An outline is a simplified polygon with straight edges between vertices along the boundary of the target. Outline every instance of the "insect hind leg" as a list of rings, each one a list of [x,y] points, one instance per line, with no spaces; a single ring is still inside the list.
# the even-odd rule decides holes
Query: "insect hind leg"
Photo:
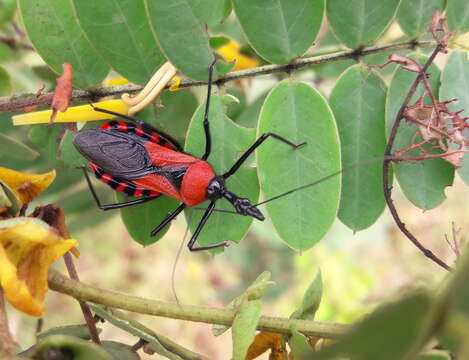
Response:
[[[151,197],[144,197],[134,200],[122,203],[106,204],[102,205],[100,200],[89,177],[86,167],[82,165],[82,169],[89,189],[96,203],[98,208],[104,211],[122,208],[143,203],[153,200],[162,196],[161,194]]]

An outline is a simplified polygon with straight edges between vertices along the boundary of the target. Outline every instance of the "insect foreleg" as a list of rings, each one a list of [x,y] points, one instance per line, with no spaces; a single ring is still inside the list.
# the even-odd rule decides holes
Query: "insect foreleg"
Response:
[[[220,247],[224,247],[227,246],[227,242],[223,242],[216,244],[205,246],[195,248],[194,246],[199,235],[204,226],[208,219],[211,215],[215,207],[215,202],[212,201],[204,214],[201,219],[193,235],[188,244],[188,247],[190,251],[199,251],[212,249]]]

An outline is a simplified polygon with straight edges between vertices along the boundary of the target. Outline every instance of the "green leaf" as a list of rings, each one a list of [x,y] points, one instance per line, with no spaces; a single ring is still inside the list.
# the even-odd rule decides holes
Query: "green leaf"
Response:
[[[5,207],[9,208],[12,206],[12,202],[10,200],[3,187],[4,183],[2,182],[0,182],[0,208],[4,208]]]
[[[83,166],[88,164],[88,160],[87,160],[81,155],[73,144],[73,140],[76,134],[76,133],[69,130],[66,130],[59,147],[60,159],[64,162],[71,166]]]
[[[66,335],[80,338],[86,340],[91,340],[89,333],[88,328],[86,324],[80,324],[78,325],[69,325],[52,328],[43,331],[37,335],[38,339],[43,339],[50,336],[57,335]],[[98,328],[97,330],[99,334],[103,330]]]
[[[303,83],[287,80],[277,85],[268,95],[261,112],[258,131],[258,135],[269,132],[277,134],[296,144],[306,141],[307,144],[296,150],[274,139],[268,139],[257,151],[260,181],[264,194],[264,198],[268,199],[301,186],[309,184],[340,170],[340,157],[339,138],[333,115],[326,101],[316,90]],[[275,228],[283,240],[297,250],[307,250],[323,237],[336,217],[339,202],[340,188],[340,174],[338,176],[322,183],[302,190],[268,203],[267,209]]]
[[[237,87],[231,87],[227,92],[225,96],[227,103],[227,116],[234,121],[239,124],[237,118],[246,107],[246,96],[245,92],[241,89]]]
[[[466,346],[469,339],[467,329],[469,322],[469,255],[468,248],[466,245],[461,252],[462,256],[458,260],[455,268],[451,272],[448,280],[446,281],[444,291],[441,292],[438,301],[439,309],[445,316],[441,318],[444,320],[443,325],[439,334],[439,339],[443,346],[455,354],[459,353]]]
[[[0,157],[5,157],[23,160],[26,161],[31,161],[35,159],[39,156],[39,153],[22,143],[13,138],[6,135],[0,133]]]
[[[209,42],[211,48],[213,49],[217,49],[222,46],[228,44],[231,40],[229,37],[222,35],[218,36],[216,36],[210,37]]]
[[[445,5],[445,0],[402,0],[397,14],[397,20],[403,31],[408,35],[412,37],[418,36],[426,32],[429,24],[430,24],[433,13],[438,9],[443,12]],[[448,1],[451,3],[452,0]]]
[[[57,158],[59,146],[64,129],[63,124],[55,124],[51,125],[36,125],[32,127],[29,133],[29,139],[34,146],[45,156],[47,157],[50,162],[56,166],[63,166],[64,164]]]
[[[11,94],[12,89],[10,77],[6,70],[2,67],[0,67],[0,96],[6,96]]]
[[[155,236],[150,236],[151,231],[159,225],[169,213],[175,210],[179,204],[178,201],[167,196],[162,196],[146,203],[122,208],[120,211],[122,219],[129,233],[134,240],[144,246],[151,245],[163,237],[170,227],[167,226]],[[137,199],[136,198],[128,197],[121,193],[116,192],[116,198],[117,202],[125,202]]]
[[[2,198],[3,205],[1,206],[5,206],[9,208],[9,213],[14,216],[18,214],[20,207],[21,203],[17,196],[13,191],[7,184],[0,180],[0,187],[2,194]]]
[[[327,16],[330,24],[336,36],[346,45],[350,48],[357,48],[370,43],[377,39],[384,31],[388,27],[394,16],[399,4],[399,0],[376,1],[372,0],[364,0],[351,2],[340,0],[327,0]]]
[[[314,320],[315,314],[320,304],[323,292],[323,287],[321,273],[322,272],[318,271],[317,275],[308,288],[305,293],[302,302],[301,307],[290,317],[308,320]]]
[[[132,82],[144,85],[156,71],[166,60],[159,48],[154,38],[149,24],[147,20],[143,1],[113,0],[105,0],[94,2],[83,0],[73,0],[80,25],[88,38],[107,63],[111,65],[113,69]]]
[[[467,52],[460,50],[453,50],[447,60],[447,62],[441,76],[440,96],[440,101],[449,100],[455,98],[457,100],[447,105],[449,110],[455,112],[460,110],[464,110],[460,115],[461,117],[465,117],[469,116],[469,94],[467,90],[469,86],[469,62],[467,58]],[[462,168],[458,168],[457,172],[466,183],[469,184],[469,156],[465,153],[462,162]],[[466,137],[468,133],[468,128],[465,131]]]
[[[352,360],[382,360],[413,359],[415,354],[429,335],[429,329],[434,325],[436,318],[432,312],[432,303],[428,294],[420,291],[394,302],[382,306],[368,316],[349,333],[343,336],[341,340],[324,348],[321,352],[316,354],[315,360],[331,359],[344,354]]]
[[[233,320],[232,329],[233,353],[233,360],[244,360],[248,349],[254,338],[258,321],[261,315],[261,300],[256,300],[248,301],[246,300],[239,308]]]
[[[108,322],[130,334],[134,335],[148,342],[152,350],[165,357],[172,360],[180,360],[181,358],[167,349],[162,345],[153,331],[145,327],[141,324],[132,319],[128,318],[124,314],[117,310],[110,308],[105,309],[100,306],[89,303],[88,304],[93,311]]]
[[[110,70],[87,40],[76,19],[71,1],[53,0],[46,1],[38,0],[18,0],[19,7],[26,31],[36,50],[46,63],[58,74],[63,74],[62,63],[67,62],[73,66],[73,84],[82,88],[98,85]]]
[[[212,95],[209,117],[212,140],[212,151],[208,161],[218,175],[229,170],[239,156],[253,144],[255,139],[255,130],[243,128],[235,124],[226,116],[223,101],[219,96]],[[243,238],[247,232],[253,218],[248,216],[245,217],[237,214],[213,213],[200,234],[197,241],[200,246],[204,246],[228,240],[237,242]],[[239,196],[250,199],[253,204],[257,202],[259,195],[259,186],[255,169],[245,167],[241,167],[236,173],[227,180],[227,188]],[[205,135],[203,127],[203,115],[206,104],[202,104],[197,110],[190,123],[185,146],[185,151],[196,156],[202,156],[205,150]],[[184,212],[190,224],[191,231],[194,231],[204,211],[189,209]],[[218,201],[216,208],[234,211],[233,205],[223,198]],[[209,205],[208,201],[197,206],[205,208]]]
[[[454,175],[454,167],[447,162],[441,159],[429,159],[416,164],[410,163],[398,163],[393,166],[395,175],[406,197],[415,205],[423,209],[431,209],[439,205],[445,198],[444,189],[448,186],[452,184]],[[417,74],[398,67],[394,73],[391,82],[387,95],[386,104],[386,126],[388,137],[397,114]],[[392,152],[410,147],[411,146],[413,137],[417,130],[415,125],[410,126],[402,119],[394,144]],[[427,72],[430,74],[430,83],[434,94],[438,98],[438,89],[440,72],[436,65],[432,64]],[[420,85],[410,103],[411,106],[417,100],[424,89]],[[420,55],[411,55],[410,57],[419,61],[422,65],[427,59],[427,57]],[[412,156],[421,155],[417,148],[403,154],[406,156]]]
[[[290,331],[291,331],[291,336],[288,341],[288,343],[294,356],[298,360],[303,360],[314,359],[316,354],[314,350],[309,343],[306,337],[297,331],[295,324],[292,324]]]
[[[451,360],[452,358],[448,352],[447,351],[435,350],[431,350],[421,354],[417,357],[417,360]]]
[[[385,109],[386,85],[377,73],[362,65],[354,65],[346,70],[338,80],[330,96],[329,102],[336,120],[340,137],[343,173],[341,199],[338,218],[352,230],[360,230],[368,227],[374,223],[382,212],[385,206],[385,201],[383,193],[382,168],[382,161],[377,161],[367,164],[366,161],[382,158],[386,146],[385,129]]]
[[[146,12],[155,36],[162,51],[173,65],[180,71],[187,76],[195,80],[203,81],[207,81],[208,77],[208,69],[214,58],[209,45],[209,39],[206,33],[203,25],[194,12],[188,0],[172,0],[170,3],[165,0],[145,0]]]
[[[192,0],[187,3],[191,6],[194,13],[199,19],[203,23],[210,25],[214,25],[222,22],[231,12],[232,8],[230,0]]]
[[[15,14],[16,6],[16,0],[0,0],[0,27],[1,27],[7,22],[11,20]]]
[[[256,99],[253,103],[246,106],[236,119],[236,123],[242,126],[250,128],[256,128],[257,126],[259,115],[261,111],[262,106],[267,96],[267,93],[264,93]]]
[[[264,295],[269,286],[276,284],[274,282],[270,281],[271,273],[267,271],[262,272],[243,293],[232,300],[225,308],[228,309],[238,311],[241,306],[247,301],[260,300]],[[215,336],[219,336],[228,330],[231,326],[222,325],[214,324],[212,327],[212,334]]]
[[[463,33],[469,31],[469,6],[467,6],[467,2],[464,0],[448,0],[447,3],[447,9],[446,7],[447,15],[447,19],[448,27],[450,31],[457,31]]]
[[[187,89],[173,92],[167,91],[163,92],[160,98],[162,106],[156,106],[156,119],[153,124],[159,129],[169,134],[182,143],[185,139],[190,120],[197,107],[197,99],[191,91]]]
[[[251,45],[259,55],[269,62],[283,64],[305,53],[307,49],[311,46],[317,35],[322,21],[324,10],[324,0],[298,0],[294,1],[286,0],[233,0],[233,6],[240,23]]]
[[[61,335],[56,335],[45,338],[44,340],[37,344],[34,355],[32,357],[36,359],[48,359],[52,358],[59,359],[88,360],[90,359],[97,360],[112,360],[112,358],[103,348],[96,344],[76,337]]]
[[[126,344],[121,343],[113,341],[101,341],[101,345],[111,357],[115,360],[136,360],[140,359],[140,358],[136,351],[132,349],[132,347]]]

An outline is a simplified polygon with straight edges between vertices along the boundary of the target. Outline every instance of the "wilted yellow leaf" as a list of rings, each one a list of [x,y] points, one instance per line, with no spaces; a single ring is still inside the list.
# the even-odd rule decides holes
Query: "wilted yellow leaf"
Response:
[[[0,221],[0,284],[8,301],[19,310],[33,316],[41,316],[44,311],[44,300],[45,294],[48,289],[47,280],[48,268],[53,262],[78,245],[77,241],[73,239],[64,239],[59,236],[57,231],[38,219],[21,217],[8,220]]]
[[[56,174],[55,170],[44,174],[28,174],[16,171],[6,168],[0,167],[0,180],[9,186],[9,187],[15,194],[20,201],[21,206],[30,202],[51,184],[55,178]]]
[[[282,339],[282,335],[274,333],[264,332],[259,332],[255,337],[253,341],[249,347],[246,355],[245,360],[252,360],[263,354],[265,352],[270,349],[271,351],[269,356],[269,360],[278,360],[285,359],[285,350],[284,345]]]

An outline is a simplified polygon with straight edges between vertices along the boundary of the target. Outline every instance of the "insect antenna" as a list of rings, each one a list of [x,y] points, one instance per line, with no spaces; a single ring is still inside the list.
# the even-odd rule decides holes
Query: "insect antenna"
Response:
[[[271,198],[258,203],[252,206],[258,206],[278,199],[291,194],[297,191],[301,190],[317,185],[330,179],[340,174],[352,169],[365,165],[376,162],[385,160],[388,157],[384,156],[386,157],[373,158],[359,162],[337,171],[326,176],[311,183],[299,186],[281,194],[275,196]]]

